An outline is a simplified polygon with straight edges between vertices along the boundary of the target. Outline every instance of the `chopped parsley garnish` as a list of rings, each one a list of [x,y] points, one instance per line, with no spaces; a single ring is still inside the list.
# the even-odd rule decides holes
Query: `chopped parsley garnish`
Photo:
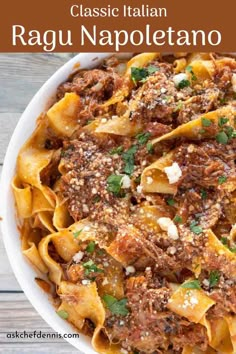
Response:
[[[189,289],[196,289],[200,290],[201,288],[201,286],[199,280],[194,280],[187,282],[181,285],[182,288]]]
[[[226,182],[227,181],[227,177],[225,176],[220,176],[218,179],[218,184],[220,184],[220,185]]]
[[[220,240],[223,245],[227,246],[228,242],[228,241],[227,237],[222,237]]]
[[[232,248],[229,248],[229,249],[232,253],[236,253],[236,247]]]
[[[178,215],[176,215],[173,220],[174,222],[178,223],[182,223],[182,217]]]
[[[151,65],[146,68],[131,67],[131,77],[132,81],[136,84],[139,82],[145,82],[148,76],[153,74],[160,69],[154,66]]]
[[[93,253],[95,249],[95,242],[93,241],[91,241],[88,245],[86,249],[86,252],[91,253]]]
[[[73,234],[74,238],[78,238],[78,237],[83,230],[84,229],[81,229],[75,232],[73,232]]]
[[[202,122],[202,126],[207,127],[211,126],[212,123],[211,120],[208,119],[204,117],[202,117],[201,122]]]
[[[150,75],[160,70],[159,69],[159,68],[152,65],[151,65],[147,67],[148,74]]]
[[[199,226],[197,221],[192,221],[190,225],[190,229],[194,234],[198,235],[202,233],[203,231],[201,226]]]
[[[140,184],[141,180],[141,175],[135,178],[135,183]]]
[[[150,142],[148,143],[146,144],[148,145],[146,145],[148,153],[153,154],[154,150],[153,144]]]
[[[87,119],[86,125],[92,124],[91,123],[95,120],[90,119],[88,121]]]
[[[210,287],[213,287],[218,284],[218,283],[220,279],[220,275],[218,271],[212,271],[210,274],[209,279],[209,283]]]
[[[56,312],[61,318],[66,319],[67,319],[69,315],[68,314],[67,312],[63,310],[60,310]]]
[[[203,199],[203,200],[207,198],[207,194],[206,190],[203,189],[200,191],[201,199]]]
[[[235,132],[233,127],[229,126],[225,126],[224,130],[225,128],[225,133],[226,133],[229,139],[236,136],[234,136],[235,134]]]
[[[115,315],[126,316],[129,314],[129,311],[126,306],[127,304],[127,299],[125,298],[118,300],[114,297],[110,295],[104,295],[103,298],[102,298],[105,303],[107,308],[111,311],[111,313]]]
[[[174,206],[175,204],[175,200],[173,198],[169,198],[168,200],[167,198],[167,204],[171,206]]]
[[[227,134],[223,131],[219,132],[216,136],[216,141],[220,144],[224,144],[224,145],[228,143],[229,138]]]
[[[119,195],[121,191],[122,184],[122,180],[123,176],[121,175],[117,175],[113,174],[109,176],[107,180],[108,187],[107,188],[108,191],[113,193],[115,196],[119,196]]]
[[[101,199],[102,198],[98,195],[94,197],[93,200],[94,203],[98,203]]]
[[[136,135],[136,138],[139,144],[142,145],[146,144],[149,139],[151,135],[151,133],[149,132],[142,132],[144,133],[140,133]]]
[[[100,273],[104,272],[104,270],[97,267],[97,265],[92,261],[94,260],[89,260],[89,261],[83,264],[83,266],[85,269],[85,275],[89,275],[91,273]]]
[[[228,118],[224,117],[220,117],[218,120],[218,126],[221,127],[226,124],[229,120]]]
[[[112,151],[111,149],[109,153],[111,154],[109,155],[113,155],[116,154],[121,155],[124,149],[123,146],[118,146],[120,147],[113,148]]]
[[[174,112],[176,112],[182,109],[183,107],[183,102],[181,101],[179,101],[177,105],[174,109]]]
[[[192,80],[195,81],[197,80],[197,78],[193,71],[192,65],[191,67],[190,65],[186,67],[186,71],[188,71],[192,76]]]
[[[182,89],[186,87],[189,87],[191,84],[189,80],[183,79],[178,85],[179,88]]]
[[[132,147],[127,150],[127,151],[122,154],[123,159],[125,163],[124,171],[126,174],[131,175],[133,173],[134,169],[134,160],[135,154],[137,151],[137,147],[138,146],[134,145]]]
[[[207,132],[206,131],[205,129],[200,129],[199,132],[199,134],[203,134]]]
[[[145,68],[143,68],[131,67],[131,78],[132,80],[135,84],[141,81],[146,79],[149,74],[148,73],[147,69]]]

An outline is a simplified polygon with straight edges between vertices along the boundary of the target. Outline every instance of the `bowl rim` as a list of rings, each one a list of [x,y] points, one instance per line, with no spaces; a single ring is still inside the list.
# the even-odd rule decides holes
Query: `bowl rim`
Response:
[[[57,86],[67,79],[73,73],[83,68],[88,69],[94,67],[103,59],[112,55],[119,55],[116,53],[80,53],[76,55],[68,61],[53,74],[41,87],[36,93],[31,100],[20,117],[12,135],[6,151],[2,171],[0,182],[0,188],[2,195],[1,201],[5,201],[0,204],[1,226],[3,241],[10,264],[14,274],[21,288],[32,305],[39,314],[51,328],[61,335],[68,334],[78,334],[69,323],[62,319],[56,314],[55,309],[50,302],[47,295],[36,285],[34,280],[36,273],[32,267],[23,256],[20,245],[20,235],[17,229],[18,222],[17,221],[15,205],[11,188],[11,181],[15,171],[16,159],[20,148],[32,133],[35,128],[35,124],[36,120],[41,113],[49,108],[49,104],[55,95]],[[97,354],[91,345],[91,339],[81,334],[79,338],[63,338],[81,352],[87,354]],[[131,53],[123,53],[122,56],[130,57]]]

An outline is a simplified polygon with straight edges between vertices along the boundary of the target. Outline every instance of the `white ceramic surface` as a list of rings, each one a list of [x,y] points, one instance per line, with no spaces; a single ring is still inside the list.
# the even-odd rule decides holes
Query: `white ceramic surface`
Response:
[[[66,80],[75,69],[78,70],[78,62],[80,69],[94,67],[104,58],[111,55],[113,53],[82,53],[74,57],[56,72],[40,89],[33,98],[22,115],[16,127],[9,144],[5,158],[2,173],[0,187],[1,194],[0,205],[0,215],[2,218],[1,224],[4,244],[14,273],[19,283],[25,294],[34,307],[46,322],[57,332],[61,334],[68,333],[75,333],[70,325],[56,314],[54,308],[49,301],[47,295],[35,284],[35,272],[27,262],[23,256],[21,251],[19,233],[17,229],[17,222],[14,201],[10,184],[15,172],[15,165],[18,152],[20,148],[35,128],[35,122],[38,116],[49,108],[50,103],[55,96],[56,90],[59,84]],[[91,348],[90,339],[81,334],[79,339],[67,339],[67,341],[85,354],[95,354],[95,351]]]

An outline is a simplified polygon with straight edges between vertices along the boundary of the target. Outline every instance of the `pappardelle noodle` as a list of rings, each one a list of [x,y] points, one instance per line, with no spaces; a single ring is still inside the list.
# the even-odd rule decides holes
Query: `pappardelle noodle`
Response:
[[[19,152],[15,177],[12,183],[18,214],[21,222],[22,252],[38,272],[36,282],[49,292],[54,300],[57,314],[75,326],[79,332],[91,336],[94,349],[102,354],[191,353],[236,353],[236,175],[235,170],[236,148],[236,62],[233,57],[211,53],[178,53],[166,56],[156,53],[142,53],[126,61],[113,56],[106,59],[95,69],[81,70],[58,87],[56,103],[38,118],[35,131]]]

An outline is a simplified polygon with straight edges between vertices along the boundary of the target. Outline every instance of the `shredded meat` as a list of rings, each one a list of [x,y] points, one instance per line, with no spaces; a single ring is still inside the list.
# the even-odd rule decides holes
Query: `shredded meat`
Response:
[[[124,348],[134,347],[142,353],[151,353],[155,352],[162,353],[166,353],[171,348],[176,351],[180,350],[185,345],[198,345],[202,350],[206,350],[207,346],[207,337],[205,328],[197,324],[191,324],[187,321],[170,312],[166,307],[170,294],[170,290],[162,280],[155,279],[155,278],[149,269],[144,276],[129,278],[126,284],[127,288],[127,293],[128,303],[130,310],[130,316],[120,326],[120,321],[110,322],[109,333],[111,330],[112,339],[121,342]],[[132,331],[128,330],[132,324]]]

